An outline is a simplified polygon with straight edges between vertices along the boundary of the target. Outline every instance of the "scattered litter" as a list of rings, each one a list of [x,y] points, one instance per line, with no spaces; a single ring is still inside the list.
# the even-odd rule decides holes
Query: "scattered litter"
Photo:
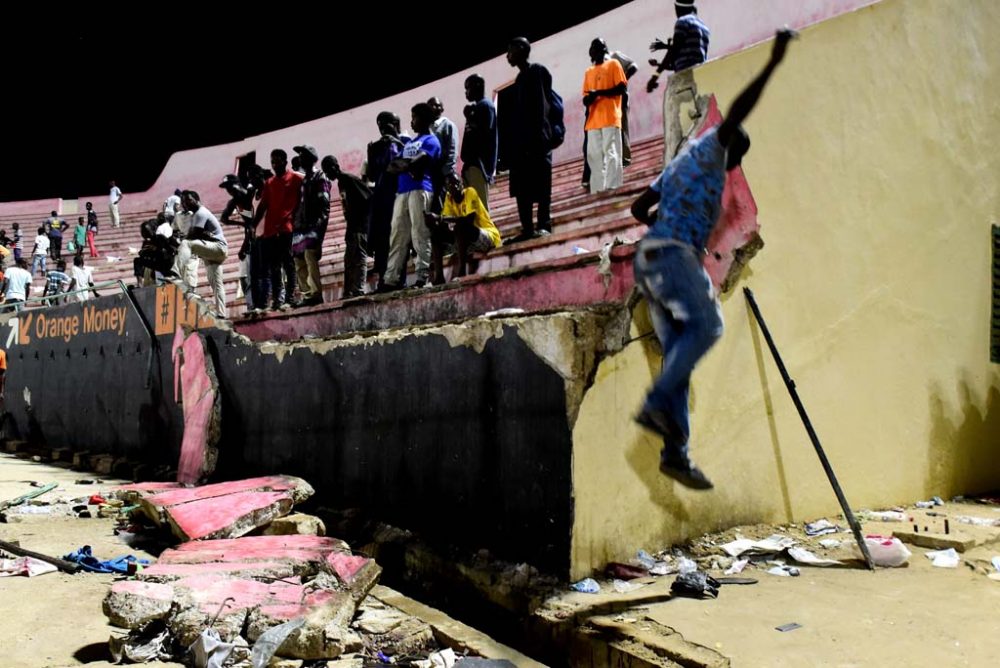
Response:
[[[927,509],[937,506],[932,499],[928,501],[918,501],[914,504],[916,508],[921,509]]]
[[[264,632],[255,642],[251,656],[251,661],[253,668],[265,668],[281,645],[291,633],[303,626],[306,618],[300,617],[273,627]]]
[[[55,506],[27,505],[20,505],[10,510],[10,513],[28,515],[43,515],[52,514],[56,508]]]
[[[234,644],[223,642],[215,629],[206,628],[189,648],[189,652],[193,655],[193,660],[195,668],[222,668],[234,648]],[[254,666],[265,665],[254,662]]]
[[[53,565],[31,557],[20,557],[13,559],[0,559],[0,577],[19,576],[24,576],[31,577],[57,571],[57,567]]]
[[[940,496],[933,496],[931,500],[933,501],[936,506],[943,506],[944,502]]]
[[[62,558],[70,562],[79,564],[84,571],[99,573],[115,573],[124,574],[135,573],[139,566],[145,566],[149,564],[149,560],[141,560],[131,555],[122,556],[107,560],[100,560],[93,556],[91,546],[86,545],[71,553],[66,555]]]
[[[842,541],[835,539],[824,539],[819,541],[819,543],[823,548],[831,549],[839,547],[842,543]]]
[[[842,565],[841,561],[819,557],[808,550],[804,548],[796,547],[787,548],[788,555],[797,562],[804,564],[816,566],[823,566]]]
[[[430,654],[426,660],[419,660],[412,663],[415,668],[450,668],[456,665],[457,658],[454,652],[451,648],[447,648],[440,651]]]
[[[676,567],[665,561],[660,561],[648,571],[651,575],[660,576],[666,575],[676,571]]]
[[[821,519],[814,522],[805,524],[805,533],[809,536],[818,536],[832,533],[836,533],[842,530],[842,528],[830,522],[826,519]]]
[[[584,593],[598,593],[600,590],[600,586],[593,578],[586,578],[571,585],[571,588],[576,591]]]
[[[571,249],[574,255],[589,253],[590,251],[587,249],[583,247],[579,246],[575,246]]]
[[[115,663],[121,663],[125,660],[135,663],[143,663],[158,660],[168,661],[172,658],[166,647],[169,637],[169,631],[160,623],[153,622],[139,634],[122,636],[112,635],[109,641],[109,650]]]
[[[886,511],[877,511],[861,510],[858,514],[862,519],[870,521],[895,522],[906,522],[907,516],[904,512],[892,510]]]
[[[869,535],[864,538],[873,561],[877,566],[890,567],[897,567],[906,563],[912,554],[898,538],[878,535]]]
[[[513,307],[508,307],[486,312],[483,314],[482,318],[502,317],[520,315],[525,313],[524,309]]]
[[[1000,556],[994,556],[991,560],[991,562],[995,569],[999,572],[1000,572]]]
[[[725,575],[733,575],[741,573],[745,568],[749,561],[748,559],[742,559],[734,562],[729,568],[725,570]]]
[[[637,553],[635,561],[641,566],[647,570],[650,570],[656,566],[656,559],[652,557],[649,553],[644,550],[640,549]]]
[[[960,523],[978,526],[1000,526],[1000,520],[966,516],[958,516],[952,519]]]
[[[797,577],[800,575],[800,571],[797,567],[782,564],[771,567],[767,572],[772,575],[784,577]]]
[[[88,505],[99,505],[107,503],[107,500],[99,494],[94,494],[89,497],[88,501]]]
[[[119,262],[123,259],[121,257],[110,255],[106,255],[105,258],[107,263],[114,263]]]
[[[698,569],[697,563],[686,557],[679,557],[677,564],[677,572],[682,575],[696,572]]]
[[[648,574],[648,569],[638,566],[634,566],[627,564],[612,562],[607,565],[606,572],[610,578],[624,580],[629,580],[644,577]]]
[[[671,586],[671,594],[678,596],[685,596],[697,598],[703,598],[705,597],[716,598],[718,595],[720,583],[710,576],[703,572],[697,571],[695,572],[685,573],[678,575]]]
[[[927,557],[932,560],[932,565],[936,567],[947,568],[956,568],[960,562],[960,557],[954,548],[950,548],[945,550],[931,551],[926,553]]]
[[[759,541],[754,541],[744,538],[740,538],[721,546],[722,550],[732,557],[738,557],[745,553],[754,554],[766,554],[777,553],[794,545],[796,541],[789,537],[778,534],[774,534],[766,539]]]
[[[56,488],[59,484],[55,483],[50,483],[40,486],[36,483],[32,481],[27,481],[30,485],[38,488],[34,490],[9,501],[0,502],[0,510],[4,510],[11,507],[18,506],[29,500],[42,495]]]
[[[780,632],[787,632],[798,629],[803,627],[798,623],[787,623],[774,628]]]
[[[612,581],[612,588],[618,593],[628,593],[640,589],[646,585],[642,584],[634,583],[618,579]]]

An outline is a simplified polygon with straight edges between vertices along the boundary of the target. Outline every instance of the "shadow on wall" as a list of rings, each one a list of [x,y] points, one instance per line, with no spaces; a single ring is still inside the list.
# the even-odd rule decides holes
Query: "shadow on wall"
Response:
[[[952,393],[945,392],[938,383],[931,384],[929,396],[931,427],[928,449],[928,467],[924,485],[929,492],[947,498],[957,494],[969,494],[994,491],[997,487],[1000,447],[1000,387],[1000,373],[991,373],[991,385],[984,396],[976,396],[974,386],[980,383],[970,382],[967,371],[957,384],[958,406],[952,405],[948,398]]]
[[[786,522],[792,522],[793,514],[779,433],[774,415],[773,393],[786,391],[780,374],[777,370],[769,350],[765,351],[766,344],[749,304],[745,302],[755,359],[761,386],[761,393],[774,457],[774,461]],[[769,381],[767,368],[775,369],[774,381]]]

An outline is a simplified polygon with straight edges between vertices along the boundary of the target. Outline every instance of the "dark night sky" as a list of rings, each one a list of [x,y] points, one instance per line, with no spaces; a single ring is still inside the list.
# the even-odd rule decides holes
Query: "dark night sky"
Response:
[[[578,4],[513,1],[495,3],[441,2],[417,5],[363,3],[284,3],[283,7],[301,6],[302,16],[276,19],[268,11],[252,13],[233,4],[212,5],[212,13],[243,12],[246,18],[183,19],[185,10],[168,15],[168,5],[145,5],[141,12],[154,15],[141,21],[127,19],[139,6],[107,10],[105,16],[61,17],[59,25],[26,21],[19,27],[9,23],[0,44],[5,81],[0,148],[0,201],[86,195],[104,192],[111,177],[127,192],[147,190],[173,151],[232,141],[323,116],[408,89],[503,53],[510,38],[522,34],[535,41],[626,3],[621,1],[601,0]],[[267,95],[262,82],[284,81],[282,94]],[[557,16],[533,17],[529,10],[540,8]],[[425,8],[417,21],[407,9],[413,5]],[[436,34],[433,25],[448,18]],[[495,16],[487,15],[494,7],[503,7]]]

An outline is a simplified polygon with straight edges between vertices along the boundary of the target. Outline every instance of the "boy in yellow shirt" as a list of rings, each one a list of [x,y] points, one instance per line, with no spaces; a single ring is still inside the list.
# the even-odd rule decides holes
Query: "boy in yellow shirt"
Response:
[[[470,263],[469,253],[476,252],[484,253],[501,246],[500,234],[475,189],[471,187],[464,188],[458,176],[452,172],[446,179],[446,197],[441,215],[427,213],[426,219],[431,231],[432,249],[432,284],[444,284],[443,259],[446,247],[454,243],[455,251],[452,262],[452,279],[465,276]]]

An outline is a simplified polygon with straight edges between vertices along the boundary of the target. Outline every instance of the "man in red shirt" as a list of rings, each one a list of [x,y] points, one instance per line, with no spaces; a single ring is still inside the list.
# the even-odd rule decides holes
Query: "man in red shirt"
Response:
[[[291,308],[296,285],[296,274],[291,252],[292,227],[299,200],[303,175],[287,168],[287,153],[281,149],[273,149],[270,160],[274,176],[267,180],[263,186],[262,195],[253,220],[264,266],[259,274],[250,269],[256,276],[252,277],[253,303],[263,308],[270,300],[273,310]],[[284,290],[282,290],[282,272],[284,272]]]

